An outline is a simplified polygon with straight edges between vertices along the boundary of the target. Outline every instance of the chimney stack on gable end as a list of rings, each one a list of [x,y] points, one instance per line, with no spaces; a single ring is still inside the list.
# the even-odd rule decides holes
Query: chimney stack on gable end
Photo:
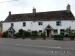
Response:
[[[11,11],[9,11],[9,15],[11,15]]]
[[[71,10],[70,4],[68,4],[66,9],[69,11]]]
[[[33,8],[33,13],[36,13],[36,8]]]

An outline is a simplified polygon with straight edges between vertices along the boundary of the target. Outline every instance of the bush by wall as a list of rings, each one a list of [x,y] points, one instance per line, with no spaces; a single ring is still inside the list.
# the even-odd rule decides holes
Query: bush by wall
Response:
[[[75,38],[75,33],[71,33],[67,36],[71,39],[69,40],[74,40]]]
[[[31,37],[31,32],[25,31],[24,32],[24,37]]]
[[[45,40],[46,40],[46,35],[43,31],[43,33],[41,33],[41,38]]]
[[[36,31],[32,31],[31,35],[31,39],[37,39],[39,36],[38,32]]]
[[[22,29],[20,29],[19,32],[18,32],[14,35],[18,38],[23,38],[24,39],[31,36],[31,32],[26,31]]]
[[[21,38],[25,39],[26,38],[30,38],[31,36],[31,32],[25,31],[24,30],[23,37]]]
[[[62,35],[53,35],[52,38],[53,36],[54,40],[63,40],[64,36]]]
[[[8,38],[8,32],[7,31],[3,33],[2,37],[4,38]]]

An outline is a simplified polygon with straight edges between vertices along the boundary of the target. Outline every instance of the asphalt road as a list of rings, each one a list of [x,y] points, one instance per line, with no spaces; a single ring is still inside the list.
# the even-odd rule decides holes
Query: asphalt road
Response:
[[[75,56],[75,46],[74,45],[75,41],[61,41],[47,40],[29,40],[15,39],[17,40],[11,39],[0,39],[0,56]]]

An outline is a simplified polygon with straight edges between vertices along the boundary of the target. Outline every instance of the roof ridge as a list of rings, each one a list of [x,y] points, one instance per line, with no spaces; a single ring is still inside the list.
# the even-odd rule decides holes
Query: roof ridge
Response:
[[[64,10],[60,10],[58,11],[52,11],[42,12],[38,12],[34,14],[34,13],[20,14],[13,14],[8,16],[5,20],[5,22],[9,22],[18,21],[35,21],[33,20],[37,21],[41,20],[39,21],[45,21],[58,20],[75,20],[73,15],[72,15],[71,11]]]
[[[55,11],[51,11],[39,12],[34,13],[36,14],[41,13],[45,13],[56,12],[66,11],[68,10],[59,10]],[[10,14],[13,15],[20,15],[23,14],[21,15],[28,14],[34,14],[32,13],[20,13],[18,14]]]

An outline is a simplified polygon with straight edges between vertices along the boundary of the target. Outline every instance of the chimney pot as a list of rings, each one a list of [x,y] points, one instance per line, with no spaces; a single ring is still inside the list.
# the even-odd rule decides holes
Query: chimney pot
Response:
[[[33,8],[33,13],[36,13],[36,8]]]
[[[9,15],[11,15],[11,11],[9,11]]]

